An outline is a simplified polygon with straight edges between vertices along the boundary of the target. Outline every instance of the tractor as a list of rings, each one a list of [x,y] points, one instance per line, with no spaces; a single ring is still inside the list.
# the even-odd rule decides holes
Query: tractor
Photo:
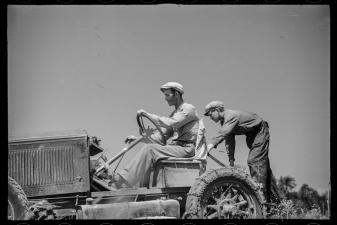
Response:
[[[150,179],[146,187],[140,187],[124,188],[116,190],[109,186],[108,172],[114,162],[118,162],[118,166],[124,155],[141,141],[146,141],[159,144],[166,144],[163,132],[160,127],[145,114],[141,113],[136,115],[141,136],[131,143],[120,152],[109,160],[92,160],[104,151],[95,137],[90,135],[84,130],[53,132],[46,132],[42,134],[10,137],[8,144],[9,151],[8,158],[8,220],[46,220],[125,219],[252,219],[265,217],[265,202],[261,189],[261,185],[255,182],[244,168],[239,166],[231,167],[223,164],[208,152],[208,157],[214,160],[220,165],[218,168],[206,170],[206,162],[192,158],[170,158],[160,161],[153,166]]]

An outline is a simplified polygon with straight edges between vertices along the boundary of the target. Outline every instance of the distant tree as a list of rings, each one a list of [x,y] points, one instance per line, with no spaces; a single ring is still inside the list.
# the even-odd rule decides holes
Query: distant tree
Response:
[[[328,197],[329,199],[328,191],[325,192],[319,196],[319,202],[321,210],[323,214],[324,215],[329,216],[328,213],[329,215],[328,208],[329,210],[328,205]]]
[[[294,207],[296,210],[297,215],[299,215],[303,214],[307,211],[309,211],[306,208],[305,203],[301,200],[297,198],[298,199],[294,199],[293,201],[294,203]]]
[[[311,187],[307,184],[303,184],[297,192],[293,190],[296,186],[296,182],[294,177],[288,176],[281,176],[277,183],[281,197],[283,198],[283,200],[276,210],[278,212],[274,215],[279,218],[293,218],[291,217],[309,219],[325,218],[329,218],[330,214],[329,201],[329,190],[320,195],[317,190]]]
[[[291,190],[293,190],[296,186],[297,185],[294,177],[288,176],[281,177],[283,176],[281,176],[278,182],[278,187],[283,198],[289,199],[289,196],[288,196]]]
[[[295,200],[299,200],[298,193],[299,192],[293,191],[291,193],[290,191],[287,195],[287,199],[295,201]]]
[[[308,184],[303,184],[301,188],[299,189],[298,194],[300,200],[304,203],[306,208],[310,210],[315,207],[320,206],[320,197],[317,191],[311,187],[310,188]]]

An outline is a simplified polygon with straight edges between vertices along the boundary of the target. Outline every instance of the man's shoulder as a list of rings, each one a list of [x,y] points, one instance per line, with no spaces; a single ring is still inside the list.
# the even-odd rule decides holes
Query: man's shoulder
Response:
[[[183,110],[184,109],[189,109],[194,110],[197,108],[195,106],[189,103],[184,102],[182,105]]]
[[[226,117],[253,117],[251,116],[256,117],[260,117],[257,114],[250,112],[242,110],[236,110],[230,109],[226,109],[225,111]]]
[[[236,116],[241,114],[243,112],[239,110],[227,109],[225,109],[225,115],[228,116]]]

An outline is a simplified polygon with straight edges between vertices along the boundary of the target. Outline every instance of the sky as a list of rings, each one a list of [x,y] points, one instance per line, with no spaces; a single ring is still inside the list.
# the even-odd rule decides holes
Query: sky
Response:
[[[204,107],[211,100],[223,101],[226,108],[255,112],[269,123],[271,139],[269,155],[273,172],[276,178],[289,175],[296,179],[297,189],[304,183],[320,191],[328,188],[330,177],[330,12],[328,6],[308,5],[187,5],[164,4],[147,6],[99,5],[64,6],[58,5],[20,5],[8,7],[8,131],[10,136],[48,131],[79,130],[85,129],[90,135],[99,137],[108,157],[112,157],[125,147],[124,140],[129,134],[139,135],[135,112],[140,109],[163,116],[168,116],[175,108],[168,106],[159,88],[163,84],[172,80],[184,85],[184,100],[196,107],[200,116],[204,118],[208,142],[221,127],[203,116]],[[244,136],[236,136],[236,164],[245,165],[249,151]],[[222,143],[212,154],[223,162],[229,163]],[[132,158],[142,145],[138,145],[124,156],[120,168]],[[220,167],[209,158],[207,169]]]

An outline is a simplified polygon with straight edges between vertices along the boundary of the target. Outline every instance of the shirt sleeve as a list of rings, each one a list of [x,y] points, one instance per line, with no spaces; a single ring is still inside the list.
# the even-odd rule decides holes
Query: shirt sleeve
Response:
[[[161,127],[161,131],[162,131],[166,139],[166,140],[173,136],[173,131],[172,127],[171,127],[164,125],[163,127],[163,125],[160,121],[161,116],[155,115],[157,114],[148,113],[148,114],[151,118],[152,119],[153,119],[156,124]]]
[[[230,118],[226,120],[222,128],[212,140],[212,143],[214,147],[215,148],[231,134],[236,126],[238,124],[239,120],[237,116],[233,114]]]
[[[192,121],[196,119],[196,117],[195,110],[192,108],[183,108],[183,109],[176,112],[170,117],[159,117],[159,122],[166,126],[171,127],[175,129],[179,128]]]

